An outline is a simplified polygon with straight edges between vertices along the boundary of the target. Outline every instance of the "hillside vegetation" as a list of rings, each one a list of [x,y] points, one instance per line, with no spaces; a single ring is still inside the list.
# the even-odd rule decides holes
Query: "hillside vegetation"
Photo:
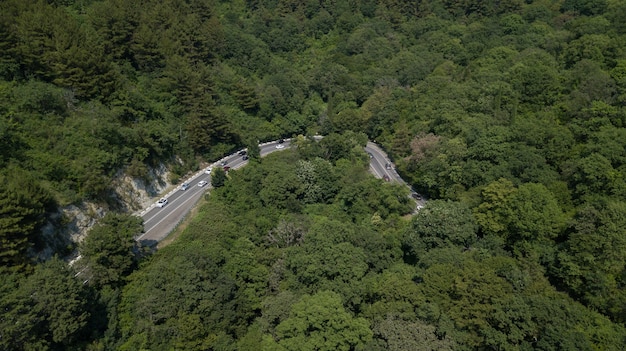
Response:
[[[336,0],[332,1],[218,0],[7,0],[0,2],[0,292],[0,350],[128,349],[187,349],[350,350],[480,349],[619,350],[626,344],[626,2],[619,0]],[[137,249],[131,238],[142,229],[137,219],[115,211],[121,207],[111,180],[120,172],[150,181],[150,169],[166,163],[174,181],[203,162],[259,141],[317,133],[329,136],[317,145],[300,138],[298,151],[282,153],[235,172],[215,191],[179,240],[152,257]],[[33,262],[33,253],[45,246],[40,232],[56,208],[85,201],[106,204],[110,211],[80,248],[87,256],[90,278],[87,283],[57,258],[42,263]],[[429,200],[427,207],[413,217],[405,191],[367,175],[367,158],[361,149],[367,139],[375,140],[387,150],[404,179]]]

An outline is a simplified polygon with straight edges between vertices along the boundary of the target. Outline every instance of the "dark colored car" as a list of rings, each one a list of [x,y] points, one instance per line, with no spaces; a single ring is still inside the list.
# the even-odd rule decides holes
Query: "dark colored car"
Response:
[[[227,172],[232,168],[229,166],[224,166],[223,169],[226,173]]]
[[[286,141],[283,139],[279,139],[278,142],[280,144],[284,143]]]
[[[246,150],[242,150],[238,152],[238,155],[243,156],[247,154],[247,151]]]
[[[247,160],[250,158],[246,155],[243,155],[242,160]]]
[[[390,163],[386,163],[385,166],[385,167],[387,170],[391,170],[392,168],[392,167]]]
[[[383,179],[388,182],[390,181],[390,177],[389,176],[385,174],[384,176],[383,174]]]

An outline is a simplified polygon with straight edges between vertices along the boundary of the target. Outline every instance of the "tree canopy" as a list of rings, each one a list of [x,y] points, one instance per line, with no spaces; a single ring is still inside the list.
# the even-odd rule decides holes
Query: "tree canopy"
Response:
[[[2,349],[192,349],[294,349],[297,341],[314,348],[383,350],[430,347],[440,349],[586,349],[619,350],[624,344],[626,261],[624,245],[626,178],[626,7],[620,0],[453,0],[219,1],[193,0],[6,0],[0,2],[0,249]],[[214,187],[176,242],[149,257],[140,256],[131,237],[141,232],[140,222],[124,213],[130,207],[115,185],[123,175],[156,183],[153,169],[167,169],[170,182],[245,147],[252,161],[244,168],[214,175]],[[68,221],[56,209],[91,201],[109,212],[81,245],[87,265],[66,266],[60,261],[38,262],[73,250],[73,245],[54,246],[48,242]],[[364,145],[373,140],[387,153],[394,168],[427,203],[417,212],[409,188],[372,177]],[[294,147],[261,159],[258,143],[290,137]],[[308,136],[325,135],[319,142]]]

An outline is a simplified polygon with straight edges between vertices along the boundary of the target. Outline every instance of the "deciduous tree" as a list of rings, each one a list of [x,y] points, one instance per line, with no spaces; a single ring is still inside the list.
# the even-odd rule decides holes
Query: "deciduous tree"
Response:
[[[341,296],[330,291],[323,291],[313,295],[304,295],[300,301],[293,305],[288,319],[278,325],[276,329],[276,341],[267,338],[263,349],[277,349],[272,345],[276,343],[285,350],[294,351],[308,350],[331,351],[349,351],[361,346],[371,339],[372,335],[369,324],[364,318],[354,317],[344,309],[341,300]]]
[[[420,254],[435,248],[454,247],[460,247],[469,248],[477,239],[477,227],[471,211],[469,207],[463,203],[438,200],[428,201],[425,207],[421,209],[411,221],[411,225],[407,228],[403,238],[403,246],[408,250],[407,254],[411,256],[418,261]]]
[[[622,287],[626,280],[626,219],[624,215],[626,206],[622,201],[612,201],[590,203],[579,209],[575,217],[569,239],[566,243],[566,250],[561,251],[558,257],[556,275],[575,296],[579,296],[588,304],[621,322],[625,321],[626,305],[626,293]]]
[[[441,338],[437,335],[435,326],[429,325],[420,320],[414,321],[409,321],[390,316],[389,317],[373,326],[373,329],[376,339],[381,340],[380,345],[380,350],[399,351],[421,350],[430,351],[435,351],[454,350],[456,345],[449,335]]]

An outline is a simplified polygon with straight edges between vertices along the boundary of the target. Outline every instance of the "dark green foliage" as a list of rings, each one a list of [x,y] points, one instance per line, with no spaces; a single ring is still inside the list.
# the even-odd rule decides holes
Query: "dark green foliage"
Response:
[[[565,0],[561,8],[562,11],[574,11],[584,15],[594,15],[602,13],[606,9],[607,1],[605,0]]]
[[[164,249],[137,271],[131,248],[139,223],[120,217],[94,230],[93,238],[106,237],[107,245],[93,245],[93,279],[106,312],[90,320],[92,333],[82,333],[85,315],[72,324],[64,316],[55,341],[42,322],[13,334],[29,349],[259,349],[259,344],[269,349],[317,347],[316,333],[327,336],[332,348],[395,349],[623,349],[624,281],[622,203],[626,190],[626,58],[626,5],[616,0],[521,1],[517,0],[384,0],[338,1],[72,0],[38,1],[0,0],[0,175],[2,262],[5,271],[27,268],[28,254],[43,248],[37,235],[54,203],[63,206],[87,200],[125,209],[113,187],[120,172],[150,182],[151,168],[167,166],[174,178],[247,146],[252,163],[232,173],[220,188],[220,172],[216,168],[210,197],[176,245]],[[428,201],[416,215],[406,187],[368,177],[367,138],[382,146],[403,178]],[[317,313],[300,301],[315,302],[341,313],[344,328],[301,329]],[[260,160],[257,142],[292,136],[293,149]],[[31,278],[3,275],[2,295],[14,299]],[[68,296],[84,288],[68,282]],[[303,135],[326,134],[319,143]],[[550,282],[571,296],[556,293]],[[364,317],[370,332],[358,326]]]
[[[565,217],[554,196],[546,187],[540,184],[527,183],[515,188],[511,182],[505,179],[501,179],[483,188],[483,201],[475,210],[475,216],[484,234],[493,234],[503,237],[512,246],[520,242],[542,242],[555,239],[563,229],[565,221]]]
[[[138,249],[134,238],[143,232],[143,224],[141,218],[125,215],[109,214],[103,218],[90,230],[89,234],[81,244],[79,249],[84,260],[85,268],[91,281],[97,286],[108,286],[117,287],[123,283],[124,278],[136,268],[137,263]]]
[[[142,348],[170,348],[166,345],[188,349],[210,348],[218,341],[218,335],[226,330],[231,331],[236,328],[239,317],[234,299],[236,292],[235,280],[224,272],[219,272],[219,267],[223,265],[224,256],[219,252],[220,247],[216,246],[212,249],[204,247],[203,243],[197,243],[192,247],[180,250],[165,260],[160,259],[148,269],[135,273],[131,282],[125,287],[119,311],[120,329],[123,342],[119,349],[130,350]]]
[[[246,149],[248,157],[253,160],[260,160],[260,148],[258,142],[258,140],[255,140],[251,138],[247,143],[246,145]]]
[[[6,116],[8,144],[11,159],[49,183],[49,187],[58,202],[64,205],[88,197],[92,199],[105,199],[109,196],[110,176],[128,161],[145,162],[155,161],[155,157],[163,157],[172,152],[174,136],[166,122],[156,119],[158,111],[147,109],[126,102],[111,109],[96,103],[80,109],[76,106],[78,102],[70,91],[63,90],[41,82],[32,81],[21,85],[8,85],[1,95],[11,113]],[[136,94],[133,98],[138,101],[140,94]],[[47,128],[41,128],[42,122]]]
[[[306,350],[318,350],[323,351],[340,350],[345,351],[352,350],[364,344],[371,338],[372,333],[365,318],[354,318],[342,306],[341,295],[328,291],[322,291],[312,296],[304,295],[301,300],[293,305],[288,318],[276,327],[276,342],[269,336],[264,337],[263,349]],[[274,346],[274,342],[280,346]]]
[[[301,205],[300,200],[303,196],[303,186],[299,181],[295,171],[296,164],[282,163],[280,169],[272,169],[267,173],[260,183],[260,189],[258,195],[263,205],[274,208],[286,209],[292,212],[299,212]]]
[[[421,307],[422,311],[430,319],[437,319],[440,331],[450,335],[464,349],[472,349],[483,345],[496,348],[521,347],[529,348],[533,344],[540,349],[551,349],[558,344],[577,349],[592,349],[598,334],[604,334],[604,347],[611,349],[619,349],[624,336],[609,330],[618,325],[612,324],[605,318],[584,308],[552,290],[543,277],[532,271],[532,267],[523,268],[516,265],[512,258],[496,257],[482,259],[476,258],[467,260],[471,253],[456,259],[455,263],[434,264],[425,271],[421,288],[427,301],[436,301],[438,309]],[[453,330],[444,322],[448,318],[455,324]],[[554,299],[552,306],[545,306],[547,299]],[[557,311],[563,304],[568,304],[568,308]]]
[[[216,167],[212,173],[211,176],[211,183],[214,188],[218,188],[224,186],[226,179],[226,173],[222,168],[218,167]]]
[[[243,80],[242,80],[235,83],[232,93],[236,100],[243,109],[249,111],[254,111],[258,109],[259,100],[253,87]]]
[[[436,328],[421,321],[407,321],[390,316],[373,327],[374,334],[378,336],[378,342],[372,344],[371,349],[376,350],[405,351],[414,350],[441,351],[454,349],[455,343],[445,336],[441,339],[436,332]]]
[[[55,258],[48,262],[38,265],[32,274],[21,279],[17,283],[14,276],[2,276],[2,286],[0,290],[0,306],[2,310],[2,318],[0,318],[0,346],[4,350],[63,350],[70,349],[79,345],[86,332],[85,328],[89,319],[88,302],[88,292],[85,286],[75,278],[74,274],[63,261]]]
[[[38,2],[34,5],[27,5],[24,10],[16,20],[17,45],[13,48],[20,60],[22,77],[37,77],[71,89],[80,97],[91,98],[97,96],[107,97],[113,92],[115,81],[115,76],[110,62],[105,55],[101,44],[95,34],[86,27],[80,26],[80,22],[69,13],[65,8],[48,6],[43,2]]]
[[[0,174],[0,265],[3,269],[16,270],[24,270],[29,261],[26,251],[33,246],[38,238],[38,233],[44,223],[46,211],[52,210],[53,201],[49,193],[39,186],[35,180],[26,172],[18,168],[10,167]]]
[[[476,218],[465,202],[431,201],[409,222],[394,216],[380,216],[388,185],[370,181],[362,168],[348,170],[362,191],[353,198],[367,199],[366,205],[345,207],[343,179],[327,180],[339,187],[339,193],[325,202],[306,201],[296,193],[279,196],[279,190],[299,167],[323,166],[331,175],[346,168],[347,159],[338,159],[335,166],[319,159],[299,160],[296,152],[284,151],[232,173],[230,182],[212,192],[211,199],[176,243],[158,252],[149,264],[134,274],[124,290],[120,318],[122,349],[151,348],[198,348],[279,349],[351,349],[358,345],[371,350],[429,348],[439,349],[520,348],[552,349],[557,344],[584,350],[595,347],[618,350],[623,340],[623,328],[553,289],[544,275],[541,260],[523,250],[527,242],[536,250],[544,250],[559,228],[559,213],[553,211],[554,202],[543,185],[523,184],[518,187],[503,180],[487,187]],[[477,222],[483,231],[491,224],[492,236],[477,236]],[[512,247],[518,259],[502,248]],[[298,204],[297,208],[284,206],[288,203]]]
[[[624,332],[617,332],[615,324],[611,324],[607,319],[589,310],[578,304],[571,304],[561,295],[549,296],[551,297],[537,296],[529,299],[530,312],[537,331],[541,335],[534,344],[536,348],[544,350],[553,350],[555,345],[560,345],[564,349],[585,349],[590,350],[595,347],[595,340],[603,339],[604,348],[618,350],[622,347],[624,340]]]
[[[351,218],[356,222],[371,217],[370,213],[374,212],[381,217],[385,219],[394,215],[403,215],[411,211],[413,204],[409,198],[405,187],[389,184],[382,186],[384,181],[371,179],[361,181],[346,185],[338,194],[337,197],[341,209]]]
[[[428,201],[426,206],[417,213],[403,238],[403,245],[409,258],[413,260],[418,260],[422,254],[430,250],[438,248],[455,247],[461,247],[467,249],[471,247],[477,239],[477,228],[470,209],[462,203],[446,202],[440,200]]]
[[[519,10],[522,5],[522,2],[518,0],[494,1],[490,0],[486,1],[474,0],[467,0],[459,1],[445,0],[442,1],[449,12],[457,16],[491,16],[508,12]]]
[[[361,279],[367,271],[368,267],[365,261],[365,255],[362,249],[355,247],[349,243],[343,242],[335,244],[329,247],[314,243],[307,243],[301,247],[295,247],[286,252],[286,268],[290,270],[297,283],[293,288],[308,291],[314,291],[318,288],[343,290],[351,282],[355,282]]]
[[[559,253],[555,274],[569,290],[586,302],[620,322],[624,322],[626,295],[622,287],[626,278],[626,257],[623,252],[626,245],[624,230],[624,212],[625,204],[620,201],[602,201],[584,206],[577,211],[565,249]]]

